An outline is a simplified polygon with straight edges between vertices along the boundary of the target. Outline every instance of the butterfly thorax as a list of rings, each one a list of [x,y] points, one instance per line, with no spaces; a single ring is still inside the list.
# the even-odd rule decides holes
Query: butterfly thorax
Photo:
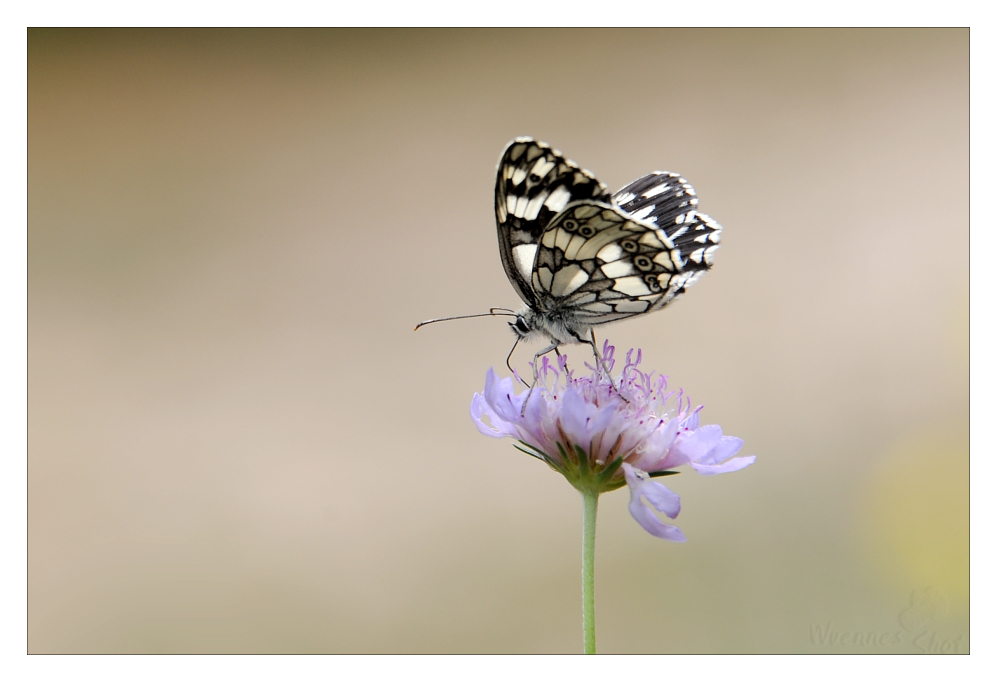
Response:
[[[591,326],[580,322],[571,311],[554,309],[550,311],[539,312],[527,306],[518,313],[515,322],[508,324],[514,333],[521,339],[525,341],[549,341],[560,344],[589,343],[587,336]]]

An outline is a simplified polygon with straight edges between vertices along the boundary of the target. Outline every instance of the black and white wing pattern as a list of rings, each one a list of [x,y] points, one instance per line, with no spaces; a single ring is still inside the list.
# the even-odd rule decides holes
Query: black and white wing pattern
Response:
[[[641,220],[663,226],[672,223],[677,216],[696,209],[699,202],[694,189],[684,178],[675,173],[656,171],[632,182],[613,195],[614,202],[635,219]]]
[[[712,265],[714,256],[720,242],[721,226],[708,216],[696,210],[699,202],[694,189],[685,178],[675,173],[657,171],[636,180],[614,194],[613,201],[632,217],[662,229],[678,253],[674,261],[682,263],[681,269],[686,272],[706,271]]]
[[[497,168],[495,204],[501,260],[507,275],[521,299],[532,308],[536,308],[538,301],[531,282],[537,248],[542,235],[555,217],[570,203],[581,200],[591,200],[610,203],[611,199],[606,187],[588,171],[581,168],[545,143],[521,136],[512,141],[503,152]]]
[[[540,310],[563,313],[572,328],[596,325],[660,309],[677,298],[709,268],[719,241],[720,226],[708,217],[695,211],[674,215],[666,228],[633,217],[619,207],[589,200],[571,203],[553,219],[541,238],[531,282]]]
[[[602,182],[546,144],[523,136],[512,141],[503,152],[497,171],[495,203],[501,258],[509,279],[528,308],[519,314],[514,328],[523,338],[537,332],[557,343],[582,342],[592,326],[657,310],[677,299],[711,267],[723,228],[708,216],[698,211],[696,192],[684,178],[675,173],[657,172],[641,177],[611,196]]]

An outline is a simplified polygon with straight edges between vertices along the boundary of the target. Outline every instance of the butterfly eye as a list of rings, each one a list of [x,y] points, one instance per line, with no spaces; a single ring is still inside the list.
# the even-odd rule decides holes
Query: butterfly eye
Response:
[[[569,232],[573,232],[577,229],[578,225],[576,221],[569,219],[562,222],[562,228]]]
[[[531,331],[530,328],[522,316],[518,316],[515,323],[512,325],[516,331],[520,334],[525,336]]]
[[[638,249],[637,243],[632,240],[627,239],[620,242],[620,245],[623,250],[629,253],[636,253]]]
[[[587,238],[593,236],[595,233],[595,229],[589,225],[584,225],[577,231],[580,235]]]
[[[640,270],[646,272],[653,268],[653,263],[650,258],[645,255],[640,255],[634,258],[634,265]]]

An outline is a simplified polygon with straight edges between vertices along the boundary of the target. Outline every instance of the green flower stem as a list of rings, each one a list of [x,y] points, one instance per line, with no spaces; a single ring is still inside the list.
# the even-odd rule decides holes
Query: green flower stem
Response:
[[[594,579],[594,561],[597,506],[599,493],[591,490],[582,491],[583,501],[583,536],[582,559],[582,601],[584,654],[596,654],[595,625]]]

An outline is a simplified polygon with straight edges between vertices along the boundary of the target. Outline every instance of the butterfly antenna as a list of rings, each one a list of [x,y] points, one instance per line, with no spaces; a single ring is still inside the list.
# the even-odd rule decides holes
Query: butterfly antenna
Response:
[[[509,316],[516,317],[517,315],[514,311],[503,308],[491,308],[488,313],[455,316],[433,319],[421,322],[415,326],[414,331],[425,325],[437,322],[480,317],[491,316]]]

